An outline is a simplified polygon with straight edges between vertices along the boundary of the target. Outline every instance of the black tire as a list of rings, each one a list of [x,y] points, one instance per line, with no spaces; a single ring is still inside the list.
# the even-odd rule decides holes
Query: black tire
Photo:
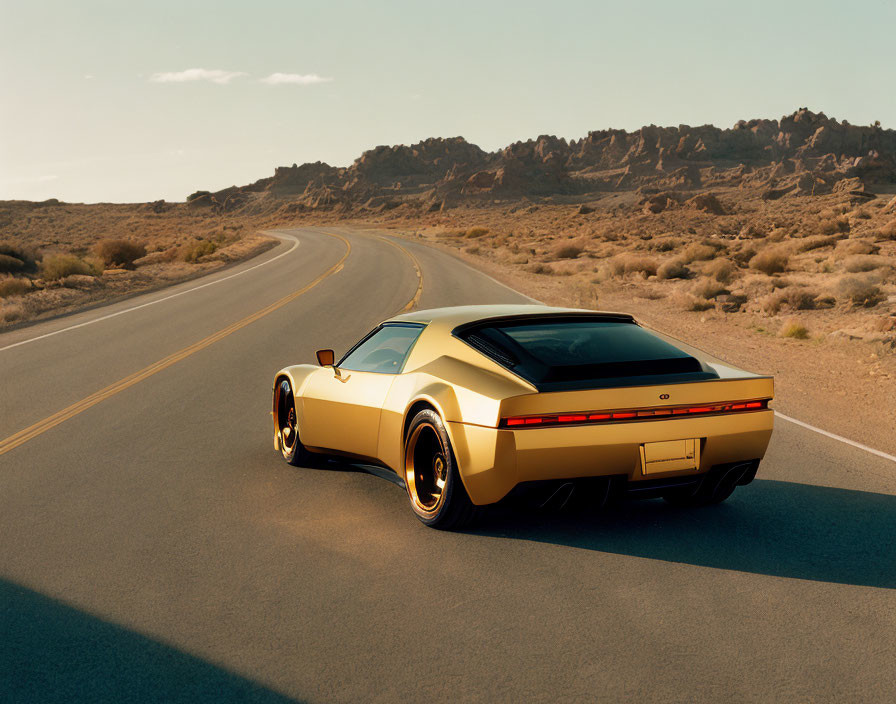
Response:
[[[741,480],[750,472],[755,473],[754,463],[737,463],[711,470],[704,476],[702,481],[694,488],[683,490],[676,490],[663,494],[663,498],[672,505],[683,507],[695,507],[712,505],[722,503],[730,497]]]
[[[279,440],[280,451],[285,461],[292,466],[307,466],[312,463],[313,455],[302,444],[299,436],[295,403],[293,392],[289,381],[284,378],[279,381],[274,391],[275,395],[276,416],[274,420],[274,431]]]
[[[405,481],[412,509],[420,521],[430,527],[446,530],[456,530],[470,524],[478,513],[478,509],[471,501],[461,480],[455,456],[443,421],[435,411],[427,409],[417,413],[410,423],[405,442]]]

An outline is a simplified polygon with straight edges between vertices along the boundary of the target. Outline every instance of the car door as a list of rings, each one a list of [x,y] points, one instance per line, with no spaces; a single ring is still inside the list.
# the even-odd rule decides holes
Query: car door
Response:
[[[376,458],[381,411],[390,387],[396,375],[400,373],[411,348],[422,330],[422,324],[387,323],[374,330],[353,347],[337,365],[321,369],[310,377],[303,394],[303,414],[302,441],[309,446],[338,451],[369,458]]]

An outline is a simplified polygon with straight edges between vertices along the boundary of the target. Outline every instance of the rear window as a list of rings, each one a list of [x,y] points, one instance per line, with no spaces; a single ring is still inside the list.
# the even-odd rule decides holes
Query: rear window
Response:
[[[691,381],[703,378],[717,378],[716,374],[694,357],[630,321],[576,316],[539,319],[532,318],[479,323],[456,330],[455,334],[486,355],[540,387],[561,389],[658,383],[669,381]]]

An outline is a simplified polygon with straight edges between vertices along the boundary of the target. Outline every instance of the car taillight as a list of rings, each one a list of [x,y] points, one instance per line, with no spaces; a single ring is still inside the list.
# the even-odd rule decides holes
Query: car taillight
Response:
[[[697,406],[660,407],[641,409],[629,409],[594,412],[586,412],[540,415],[506,417],[501,420],[500,427],[523,427],[557,425],[571,425],[634,420],[647,418],[672,417],[726,413],[767,409],[770,399],[759,400]]]

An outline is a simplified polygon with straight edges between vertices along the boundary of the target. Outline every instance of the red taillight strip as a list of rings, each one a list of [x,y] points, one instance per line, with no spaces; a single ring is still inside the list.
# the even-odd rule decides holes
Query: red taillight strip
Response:
[[[525,427],[555,425],[572,425],[634,420],[646,418],[715,414],[766,409],[770,399],[758,400],[697,406],[664,407],[602,411],[508,417],[501,420],[500,427]]]

